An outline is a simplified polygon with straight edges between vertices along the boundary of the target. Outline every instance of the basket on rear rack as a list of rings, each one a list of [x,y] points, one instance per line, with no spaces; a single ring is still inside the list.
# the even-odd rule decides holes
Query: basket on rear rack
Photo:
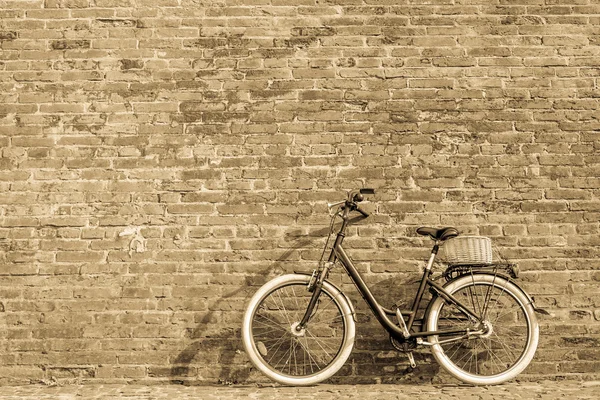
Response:
[[[451,265],[492,265],[492,244],[490,238],[481,236],[459,236],[448,240],[444,243],[443,248],[446,262]]]
[[[517,265],[513,263],[508,263],[501,258],[498,252],[499,258],[504,262],[496,263],[493,262],[493,252],[491,238],[480,236],[459,236],[446,241],[443,246],[444,257],[449,266],[443,274],[448,281],[454,277],[477,271],[494,274],[499,273],[516,279],[520,273]]]

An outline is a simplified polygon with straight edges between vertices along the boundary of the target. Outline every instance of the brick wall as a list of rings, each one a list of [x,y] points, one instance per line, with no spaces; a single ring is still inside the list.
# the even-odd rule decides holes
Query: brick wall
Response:
[[[327,201],[339,200],[345,190],[369,185],[379,191],[369,206],[374,216],[352,229],[349,250],[376,292],[389,302],[405,301],[430,244],[413,233],[417,225],[456,226],[464,232],[491,236],[504,256],[520,263],[523,285],[554,317],[541,317],[542,337],[537,357],[522,378],[600,379],[599,192],[600,5],[594,0],[4,0],[0,9],[0,383],[72,381],[248,382],[262,379],[251,370],[239,339],[241,315],[249,296],[268,278],[284,271],[312,271],[327,228]],[[407,374],[405,357],[389,350],[386,336],[370,321],[360,297],[352,295],[361,319],[356,349],[344,372],[350,381],[442,379],[427,350],[417,355],[420,369]]]

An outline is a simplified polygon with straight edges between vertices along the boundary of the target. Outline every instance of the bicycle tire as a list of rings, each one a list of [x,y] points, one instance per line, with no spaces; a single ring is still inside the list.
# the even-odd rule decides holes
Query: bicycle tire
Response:
[[[475,335],[470,338],[448,343],[440,343],[452,337],[437,335],[430,336],[429,341],[433,343],[432,352],[439,364],[453,376],[464,382],[476,385],[493,385],[502,383],[514,378],[526,368],[534,357],[539,338],[539,328],[530,299],[518,286],[501,277],[487,274],[471,274],[456,278],[444,286],[446,290],[478,315],[487,308],[488,312],[485,321],[485,335]],[[482,328],[467,319],[457,308],[438,296],[432,299],[427,320],[427,331],[456,329],[470,327],[473,331]]]
[[[324,282],[317,307],[307,325],[300,333],[294,333],[294,327],[302,318],[312,294],[306,289],[311,276],[296,274],[290,274],[273,279],[260,288],[250,300],[243,319],[242,337],[245,350],[254,366],[269,378],[281,384],[299,386],[315,384],[331,377],[344,365],[353,348],[355,336],[355,325],[352,308],[347,299],[337,288],[328,282]]]

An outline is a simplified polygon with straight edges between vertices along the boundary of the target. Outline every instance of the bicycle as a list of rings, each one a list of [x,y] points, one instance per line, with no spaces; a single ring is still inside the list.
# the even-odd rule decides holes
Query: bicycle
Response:
[[[424,227],[416,229],[419,235],[429,236],[435,242],[410,309],[401,310],[397,305],[389,309],[379,304],[342,246],[350,220],[350,213],[357,212],[366,218],[370,215],[358,206],[365,195],[374,194],[374,188],[350,191],[346,200],[328,205],[339,209],[332,216],[330,233],[323,251],[325,255],[332,234],[336,218],[341,217],[341,225],[326,262],[322,260],[312,274],[297,273],[280,276],[264,284],[250,300],[243,319],[242,336],[244,347],[253,365],[271,379],[286,385],[311,385],[329,378],[343,366],[352,351],[355,337],[355,311],[347,295],[326,278],[337,263],[341,264],[379,322],[389,334],[392,345],[397,349],[406,353],[412,368],[416,367],[412,351],[418,346],[429,346],[437,362],[453,376],[464,382],[477,385],[499,384],[515,377],[527,367],[535,354],[539,337],[539,328],[535,314],[538,310],[530,296],[516,284],[517,270],[514,264],[492,264],[486,259],[450,264],[443,275],[447,280],[443,285],[431,277],[434,262],[441,246],[459,238],[459,232],[452,226],[440,229]],[[432,297],[420,318],[416,317],[427,288],[432,293]],[[484,254],[490,259],[492,254]]]

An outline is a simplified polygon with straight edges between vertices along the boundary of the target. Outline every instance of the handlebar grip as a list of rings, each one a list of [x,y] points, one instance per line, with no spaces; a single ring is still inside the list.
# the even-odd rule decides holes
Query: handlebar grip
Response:
[[[362,188],[361,190],[360,188],[360,193],[363,194],[368,194],[370,195],[375,194],[375,189],[371,188]]]

